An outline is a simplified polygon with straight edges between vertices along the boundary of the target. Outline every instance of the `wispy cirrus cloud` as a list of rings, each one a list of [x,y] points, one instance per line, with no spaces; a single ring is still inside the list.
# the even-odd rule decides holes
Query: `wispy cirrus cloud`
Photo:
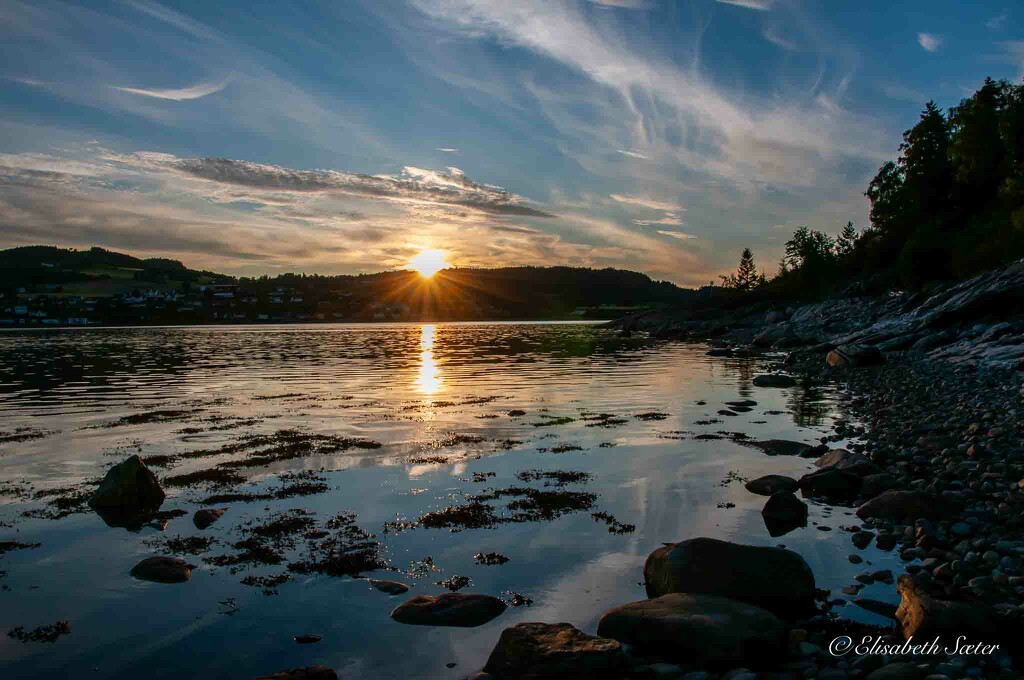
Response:
[[[616,8],[638,10],[647,10],[651,9],[656,5],[650,0],[587,0],[590,2],[601,7],[610,8]]]
[[[613,193],[609,196],[617,202],[625,204],[637,206],[654,210],[671,211],[680,210],[677,204],[660,201],[640,196],[632,196]]]
[[[716,0],[716,2],[723,4],[727,4],[760,11],[768,11],[772,9],[775,4],[775,0]]]
[[[450,147],[439,147],[434,150],[449,153],[456,153],[460,150],[459,149]]]
[[[917,34],[918,44],[927,51],[933,53],[938,51],[943,44],[943,40],[942,36],[930,33],[921,32]]]
[[[684,240],[688,240],[697,238],[696,236],[688,233],[668,230],[658,230],[657,233],[661,235],[666,236],[677,239]]]
[[[650,160],[649,157],[641,153],[634,151],[622,149],[617,149],[616,152],[625,156],[637,159],[646,160]]]
[[[175,89],[153,89],[113,86],[113,89],[123,92],[159,99],[178,101],[186,101],[198,99],[222,91],[229,83],[232,78],[228,77],[218,82],[200,83],[188,87]]]
[[[991,18],[985,22],[986,28],[993,31],[997,31],[1005,29],[1007,25],[1009,17],[1009,11],[1006,8],[997,15]]]

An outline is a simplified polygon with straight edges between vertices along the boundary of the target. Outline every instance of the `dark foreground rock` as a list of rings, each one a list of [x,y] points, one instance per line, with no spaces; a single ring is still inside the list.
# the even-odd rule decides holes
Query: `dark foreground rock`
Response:
[[[193,566],[178,557],[154,556],[142,560],[132,568],[130,575],[136,579],[162,583],[178,583],[190,580]]]
[[[488,622],[501,614],[507,606],[501,599],[481,594],[446,593],[437,596],[419,595],[414,597],[395,608],[391,614],[391,618],[403,624],[463,627],[475,627]]]
[[[862,484],[861,478],[855,474],[832,467],[818,470],[814,472],[807,474],[800,478],[799,483],[800,489],[805,497],[822,497],[830,499],[853,499],[859,491]]]
[[[744,487],[749,491],[758,495],[769,496],[782,492],[793,492],[798,490],[799,486],[796,479],[783,475],[769,474],[747,482]]]
[[[227,508],[222,509],[201,509],[195,512],[193,516],[193,521],[195,527],[203,531],[214,523],[227,512]]]
[[[796,380],[791,376],[779,374],[763,374],[753,378],[752,382],[754,386],[763,387],[775,387],[782,388],[791,387],[796,385]]]
[[[812,607],[815,588],[814,576],[809,566],[799,554],[786,549],[743,545],[710,538],[695,538],[667,545],[652,552],[645,563],[644,573],[647,596],[653,598],[672,593],[704,594],[730,598],[759,606],[782,616],[791,616],[806,612]]]
[[[825,469],[839,469],[863,477],[869,475],[880,473],[881,469],[864,454],[857,452],[852,452],[845,449],[833,449],[815,461],[816,468]]]
[[[338,680],[338,676],[334,669],[320,665],[311,666],[282,671],[262,676],[257,677],[256,680]]]
[[[615,640],[587,635],[567,623],[552,624],[531,622],[518,624],[503,631],[483,670],[496,679],[582,679],[590,678],[609,679],[622,677],[627,662],[621,644]]]
[[[993,643],[1002,638],[1006,629],[1000,626],[992,611],[981,602],[962,602],[941,600],[933,596],[919,586],[912,576],[905,574],[899,576],[897,588],[902,600],[895,614],[905,639],[913,636],[923,640],[939,636],[955,639],[959,636],[966,636],[972,641]]]
[[[906,490],[890,490],[882,493],[866,502],[857,509],[857,516],[863,519],[879,518],[888,520],[912,522],[920,518],[932,519],[944,516],[949,510],[948,503],[922,492]]]
[[[158,509],[166,497],[155,476],[143,462],[140,456],[134,455],[109,469],[100,485],[88,501],[91,508],[117,510],[129,512]]]
[[[772,665],[783,654],[785,629],[782,621],[769,611],[753,605],[717,596],[674,593],[653,599],[630,603],[611,610],[602,617],[598,627],[598,635],[635,646],[639,651],[663,658],[695,665],[700,668],[730,668],[741,665],[764,666]]]
[[[791,492],[782,492],[771,495],[762,510],[762,516],[771,536],[779,536],[801,526],[806,526],[808,511],[807,505],[798,498]]]

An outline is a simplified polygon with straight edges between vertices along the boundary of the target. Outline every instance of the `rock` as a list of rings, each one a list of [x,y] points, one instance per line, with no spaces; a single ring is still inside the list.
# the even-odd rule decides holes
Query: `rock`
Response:
[[[874,533],[867,531],[859,531],[852,534],[851,540],[856,548],[861,549],[866,548],[874,537]]]
[[[672,593],[653,599],[630,603],[611,610],[603,616],[598,626],[597,634],[634,646],[642,652],[702,667],[733,667],[744,662],[761,665],[770,664],[772,660],[780,658],[785,648],[785,628],[781,620],[765,609],[723,597],[702,594]]]
[[[938,347],[952,342],[955,338],[953,334],[947,331],[940,331],[942,332],[933,333],[925,336],[916,341],[910,348],[910,352],[926,353]]]
[[[798,482],[801,491],[805,497],[820,497],[845,499],[855,497],[861,486],[861,479],[855,474],[835,468],[826,468],[804,475]]]
[[[98,488],[88,500],[88,504],[94,508],[126,511],[157,510],[166,497],[155,476],[143,462],[140,456],[133,455],[108,470]]]
[[[227,508],[221,509],[201,509],[195,512],[193,516],[193,523],[199,530],[204,530],[210,526],[226,513]]]
[[[893,476],[887,473],[882,472],[875,474],[870,474],[862,478],[860,493],[863,497],[869,499],[874,497],[897,486],[897,481]]]
[[[315,665],[278,672],[263,676],[259,676],[256,680],[338,680],[338,674],[331,668],[320,665]]]
[[[645,563],[644,572],[647,596],[653,598],[670,593],[706,594],[726,597],[756,605],[783,616],[804,612],[811,604],[814,596],[815,582],[810,568],[800,555],[792,551],[778,548],[749,546],[703,537],[664,546],[652,552]]]
[[[826,357],[826,362],[829,366],[855,368],[879,365],[884,363],[884,358],[878,347],[866,345],[845,344],[837,347],[828,353]]]
[[[153,556],[142,560],[132,568],[130,575],[136,579],[162,583],[178,583],[190,580],[193,566],[183,560],[175,557]]]
[[[940,600],[933,597],[918,586],[914,578],[903,573],[897,580],[897,589],[901,597],[901,603],[895,614],[905,639],[915,636],[919,639],[930,639],[936,636],[950,636],[954,639],[962,634],[989,643],[1002,637],[1000,627],[993,617],[990,609],[980,602],[959,602]]]
[[[795,492],[799,487],[797,480],[783,475],[769,474],[747,482],[744,487],[749,491],[757,495],[770,496],[777,493],[784,492]]]
[[[897,490],[888,490],[862,504],[856,511],[857,516],[862,519],[868,519],[875,518],[912,523],[917,518],[936,519],[946,515],[949,501],[937,499],[919,491]]]
[[[508,606],[501,600],[491,596],[479,594],[445,593],[437,596],[421,595],[415,596],[397,607],[391,613],[391,618],[398,622],[413,625],[433,625],[440,626],[473,627],[486,623],[501,614]]]
[[[734,350],[730,348],[714,348],[706,352],[706,355],[710,357],[732,357],[734,354]]]
[[[585,634],[568,623],[549,623],[528,622],[504,629],[484,668],[485,672],[498,679],[552,679],[617,678],[622,676],[626,666],[626,661],[622,646],[618,641]]]
[[[772,495],[768,500],[762,510],[762,515],[767,523],[769,519],[782,523],[793,523],[806,522],[808,511],[806,504],[800,500],[791,492],[781,492]]]
[[[881,472],[879,467],[863,454],[849,451],[844,449],[833,449],[815,461],[815,465],[821,469],[835,469],[847,471],[862,477]]]
[[[875,670],[866,676],[866,680],[916,680],[921,677],[921,673],[916,664],[908,662],[894,662]]]
[[[788,320],[788,316],[785,312],[774,310],[767,313],[765,317],[765,324],[775,324],[784,321]]]
[[[787,375],[775,374],[763,374],[754,377],[752,382],[754,386],[763,387],[777,387],[782,388],[791,387],[796,385],[795,379]]]
[[[397,595],[402,594],[408,591],[409,587],[402,583],[388,580],[368,579],[369,584],[380,591],[392,595]]]

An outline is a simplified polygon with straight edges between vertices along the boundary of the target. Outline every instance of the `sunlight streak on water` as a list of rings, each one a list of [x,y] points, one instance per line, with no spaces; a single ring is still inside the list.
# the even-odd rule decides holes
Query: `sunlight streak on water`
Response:
[[[420,363],[415,384],[417,390],[424,395],[431,396],[443,390],[443,382],[440,370],[434,356],[434,345],[437,328],[435,324],[425,324],[420,327]]]

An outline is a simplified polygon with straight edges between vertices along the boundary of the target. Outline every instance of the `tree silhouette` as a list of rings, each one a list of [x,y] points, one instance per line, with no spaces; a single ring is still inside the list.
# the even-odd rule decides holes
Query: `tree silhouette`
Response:
[[[723,287],[734,289],[741,292],[749,291],[767,281],[763,274],[758,274],[752,253],[749,248],[744,248],[742,252],[740,262],[736,273],[720,277],[723,282]]]

